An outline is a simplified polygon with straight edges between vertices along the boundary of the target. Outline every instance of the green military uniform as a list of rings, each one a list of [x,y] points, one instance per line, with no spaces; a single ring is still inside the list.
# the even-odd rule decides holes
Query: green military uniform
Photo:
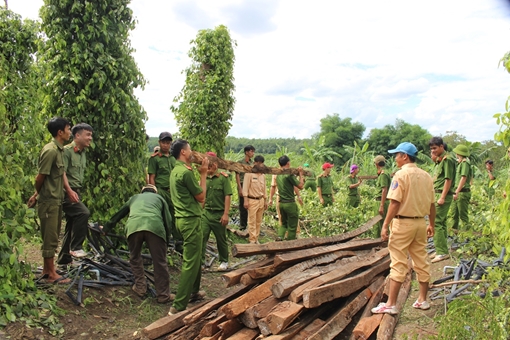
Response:
[[[304,185],[304,189],[309,189],[314,192],[316,192],[317,188],[317,185],[315,173],[311,170],[307,168],[306,170],[310,172],[311,174],[311,176],[307,177],[306,178]]]
[[[38,167],[38,173],[46,176],[38,195],[38,214],[41,225],[41,234],[43,242],[42,247],[42,258],[53,258],[58,245],[58,237],[61,229],[62,211],[62,204],[64,197],[63,179],[64,171],[63,146],[55,140],[45,145],[42,150],[39,158]]]
[[[330,175],[326,175],[322,174],[318,176],[317,181],[317,187],[321,187],[321,194],[324,202],[323,207],[328,206],[333,204],[333,183],[332,178]]]
[[[182,237],[177,230],[175,226],[175,212],[170,193],[170,175],[176,163],[176,159],[171,155],[165,155],[160,152],[158,152],[151,155],[148,164],[148,175],[155,174],[155,185],[157,188],[158,192],[165,200],[167,202],[172,219],[171,232],[174,240],[182,241]],[[176,247],[176,249],[180,249],[180,247]]]
[[[203,191],[197,182],[191,167],[181,161],[177,160],[175,166],[170,175],[170,192],[173,204],[175,208],[175,224],[177,229],[183,237],[183,260],[178,288],[176,296],[172,306],[179,311],[184,310],[188,304],[191,294],[198,293],[200,287],[201,275],[202,242],[203,238],[200,222],[203,211],[200,204],[194,197]]]
[[[129,214],[129,217],[125,225],[125,232],[130,253],[130,264],[135,280],[135,284],[132,289],[140,295],[144,295],[147,287],[143,263],[141,256],[142,244],[146,243],[152,258],[154,269],[154,282],[156,290],[158,302],[165,302],[169,300],[170,295],[168,266],[166,254],[167,252],[167,243],[169,239],[171,226],[171,216],[166,202],[163,197],[152,192],[143,192],[143,193],[132,196],[114,216],[104,226],[105,231],[112,229],[120,220]]]
[[[295,196],[294,187],[300,184],[295,175],[279,175],[276,180],[279,196],[279,204],[282,223],[278,231],[278,237],[281,239],[291,240],[296,239],[296,232],[299,220],[299,210],[296,202],[295,201]]]
[[[207,242],[211,231],[214,233],[216,239],[220,263],[224,262],[228,262],[228,249],[226,227],[221,224],[220,220],[224,212],[225,206],[225,197],[233,195],[229,176],[226,172],[218,172],[212,176],[208,176],[206,183],[207,190],[206,191],[205,209],[201,219],[201,226],[203,235],[202,258],[202,264],[205,260],[205,251]]]
[[[247,225],[248,215],[248,211],[244,206],[244,198],[242,195],[242,191],[238,193],[239,201],[240,223],[240,228],[242,229],[246,229]],[[253,165],[253,161],[249,161],[247,162],[244,157],[243,159],[238,162],[241,164],[252,166]],[[239,173],[241,189],[242,190],[244,179],[245,172],[240,172],[242,173]]]
[[[63,265],[71,263],[72,259],[70,251],[80,250],[87,236],[88,230],[87,224],[90,213],[88,209],[83,203],[81,199],[81,193],[86,165],[86,149],[79,150],[74,142],[64,146],[64,167],[68,181],[69,187],[79,195],[80,201],[76,203],[71,202],[66,193],[63,204],[63,212],[65,213],[66,223],[62,246],[57,261],[58,264]]]
[[[385,187],[389,189],[389,188],[391,184],[391,180],[390,175],[386,173],[382,170],[378,175],[378,177],[376,182],[376,186],[379,190],[380,188],[381,195],[382,195],[382,191]],[[380,237],[382,227],[382,223],[383,223],[387,214],[388,209],[390,200],[386,199],[384,203],[384,213],[382,217],[382,220],[378,222],[376,229],[377,233],[377,236]],[[376,197],[376,201],[381,201],[383,196],[379,196],[380,197]],[[378,211],[379,209],[380,203],[378,206]]]
[[[495,189],[497,186],[496,182],[497,180],[496,172],[493,169],[492,172],[491,172],[494,178],[495,179],[491,180],[490,177],[488,177],[487,184],[486,192],[490,200],[491,199],[494,197],[495,193]]]
[[[471,165],[468,159],[464,158],[457,166],[455,178],[455,191],[456,193],[461,179],[464,175],[466,177],[466,181],[463,187],[460,191],[458,195],[457,200],[454,200],[452,204],[453,214],[453,223],[452,228],[457,231],[459,227],[459,221],[462,220],[465,229],[468,226],[469,222],[468,208],[471,197],[470,183],[473,176],[472,169]]]
[[[350,207],[358,207],[361,201],[360,196],[358,192],[358,187],[352,188],[351,189],[349,185],[356,184],[360,181],[356,177],[351,175],[347,177],[347,182],[348,194],[347,201]]]
[[[447,237],[447,215],[453,199],[455,176],[455,161],[452,156],[445,152],[436,160],[436,164],[434,170],[434,189],[436,193],[436,215],[435,224],[434,243],[437,255],[443,255],[448,254]],[[446,179],[452,179],[452,184],[443,204],[438,206],[437,201],[441,196]]]

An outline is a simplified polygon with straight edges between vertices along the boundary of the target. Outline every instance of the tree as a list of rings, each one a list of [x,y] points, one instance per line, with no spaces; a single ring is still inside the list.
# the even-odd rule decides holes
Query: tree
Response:
[[[319,136],[324,137],[324,146],[330,148],[342,156],[340,157],[333,156],[335,162],[345,163],[351,156],[348,151],[344,150],[344,145],[353,145],[354,142],[361,143],[361,139],[365,130],[365,126],[359,122],[352,123],[352,118],[347,118],[341,119],[337,113],[332,115],[328,115],[320,120],[321,130]]]
[[[43,112],[48,115],[66,117],[74,123],[85,122],[94,127],[94,142],[88,152],[88,168],[85,172],[84,200],[91,211],[94,220],[114,212],[131,195],[139,190],[144,177],[146,143],[144,122],[146,118],[146,113],[133,93],[135,88],[144,86],[145,81],[131,55],[133,51],[129,39],[129,32],[134,29],[135,24],[128,0],[73,1],[45,0],[45,6],[41,9],[42,27],[48,38],[45,45],[43,57],[46,67],[45,75],[47,80]]]
[[[205,152],[209,150],[215,151],[219,157],[223,156],[225,145],[225,139],[231,126],[235,101],[233,94],[235,87],[233,81],[233,71],[235,58],[234,51],[235,41],[231,39],[227,26],[221,25],[212,30],[208,29],[200,30],[195,39],[191,41],[192,45],[188,55],[192,60],[191,66],[186,69],[186,83],[174,101],[178,106],[172,105],[171,110],[175,116],[182,137],[190,142],[194,150]]]

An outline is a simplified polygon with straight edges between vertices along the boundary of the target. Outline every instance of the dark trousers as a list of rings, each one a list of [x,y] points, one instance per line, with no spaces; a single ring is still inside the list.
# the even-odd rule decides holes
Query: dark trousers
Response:
[[[239,202],[240,222],[240,228],[242,229],[246,229],[247,225],[248,217],[248,211],[244,206],[244,198],[243,196],[239,196]]]
[[[75,203],[70,202],[69,198],[66,193],[62,207],[62,208],[66,218],[66,223],[62,245],[57,261],[58,264],[67,264],[72,262],[72,258],[69,252],[82,249],[82,245],[86,238],[88,233],[88,228],[87,226],[90,213],[88,209],[81,200],[81,196],[79,202]]]
[[[147,287],[141,251],[143,243],[146,243],[153,261],[154,273],[154,282],[158,301],[163,302],[168,300],[170,295],[169,278],[169,274],[166,255],[167,251],[167,245],[164,239],[148,231],[141,231],[130,234],[127,241],[130,254],[129,262],[135,279],[135,284],[134,289],[138,294],[142,295],[146,293]]]

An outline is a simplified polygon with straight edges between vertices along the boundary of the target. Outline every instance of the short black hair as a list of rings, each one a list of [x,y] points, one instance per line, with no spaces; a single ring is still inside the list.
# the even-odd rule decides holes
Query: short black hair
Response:
[[[170,152],[172,156],[174,156],[175,159],[178,159],[182,150],[183,149],[188,145],[189,145],[188,141],[187,141],[183,139],[177,139],[176,141],[172,143],[171,149]]]
[[[485,164],[488,164],[493,165],[494,161],[493,163],[493,160],[489,160],[491,159],[487,160],[486,159]]]
[[[384,167],[386,163],[384,162],[386,161],[379,161],[381,162],[377,163],[378,166],[383,167]]]
[[[47,128],[53,137],[57,137],[58,131],[65,131],[66,126],[71,126],[71,124],[67,119],[60,117],[53,117],[47,124]]]
[[[289,157],[286,155],[279,157],[278,162],[280,166],[284,166],[288,164],[290,161]]]
[[[415,163],[417,158],[414,156],[408,155],[409,159],[411,163]]]
[[[88,131],[93,132],[93,128],[88,124],[84,123],[81,123],[74,125],[71,130],[73,136],[74,136],[81,131],[84,130]]]
[[[264,163],[265,160],[263,156],[261,155],[257,155],[256,157],[255,155],[254,162],[257,162]]]
[[[443,146],[445,149],[445,151],[447,147],[442,138],[435,136],[437,137],[432,137],[429,142],[429,147],[434,146]]]
[[[245,153],[249,151],[254,151],[255,153],[255,149],[252,145],[248,145],[244,147],[244,153]]]

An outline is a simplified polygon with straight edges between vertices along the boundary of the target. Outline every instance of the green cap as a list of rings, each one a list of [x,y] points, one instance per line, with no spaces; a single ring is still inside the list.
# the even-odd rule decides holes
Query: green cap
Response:
[[[460,144],[453,149],[453,152],[457,154],[465,157],[469,157],[469,150],[467,146]]]

